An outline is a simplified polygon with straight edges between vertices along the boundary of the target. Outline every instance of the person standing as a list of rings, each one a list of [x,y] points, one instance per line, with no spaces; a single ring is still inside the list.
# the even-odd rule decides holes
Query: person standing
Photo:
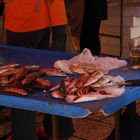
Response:
[[[66,13],[64,0],[5,0],[5,12],[4,25],[6,38],[5,39],[7,45],[13,45],[19,47],[23,47],[41,49],[47,50],[62,51],[66,51],[67,33],[66,27],[67,23]],[[59,136],[63,137],[67,137],[73,134],[74,132],[74,128],[72,123],[72,119],[58,116],[58,121]],[[52,116],[46,113],[43,122],[44,127],[48,136],[52,138],[52,134],[51,125],[52,125],[51,118]]]
[[[66,28],[65,26],[67,23],[65,8],[64,1],[62,0],[56,1],[58,0],[29,0],[31,1],[25,0],[24,1],[18,0],[5,0],[5,14],[4,27],[6,30],[6,40],[7,44],[12,45],[28,47],[32,48],[45,49],[49,49],[56,50],[65,51],[66,33]],[[57,41],[61,42],[63,44],[59,45]],[[53,36],[52,38],[52,34],[53,32]]]
[[[67,13],[68,21],[70,29],[70,33],[72,34],[70,34],[73,45],[73,48],[71,44],[70,49],[70,50],[74,50],[74,52],[79,52],[80,50],[79,42],[80,40],[81,29],[83,17],[84,7],[84,0],[65,0]]]
[[[99,55],[101,51],[101,48],[99,36],[100,25],[102,20],[106,20],[107,18],[107,0],[84,0],[84,14],[82,27],[81,31],[80,40],[80,47],[81,51],[85,48],[86,48],[90,49],[93,55]]]
[[[84,5],[84,0],[78,0],[80,1],[74,0],[65,0],[66,2],[67,7],[68,19],[71,30],[72,36],[76,37],[80,37],[82,23],[83,19]]]

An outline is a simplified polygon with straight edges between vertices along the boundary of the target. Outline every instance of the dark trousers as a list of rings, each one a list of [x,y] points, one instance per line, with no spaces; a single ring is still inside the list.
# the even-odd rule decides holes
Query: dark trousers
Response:
[[[52,27],[52,44],[50,48],[49,49],[50,35],[50,29],[48,28],[40,30],[29,32],[24,32],[20,33],[14,32],[7,30],[6,31],[7,44],[9,45],[13,45],[23,47],[34,48],[38,49],[53,50],[62,51],[66,51],[66,41],[67,39],[66,26],[55,26],[57,27]]]
[[[70,24],[72,36],[78,37],[79,38],[80,36],[82,23],[83,19],[84,7],[84,0],[65,0],[66,5],[67,15],[69,22],[69,26]]]
[[[72,119],[70,118],[63,117],[57,116],[58,126],[58,136],[61,137],[68,137],[72,136],[72,135],[74,132],[74,127],[72,121]],[[52,115],[48,114],[46,114],[44,119],[43,124],[48,136],[51,137],[52,137]]]
[[[136,111],[136,103],[134,102],[128,105],[126,110],[122,113],[120,120],[120,132],[121,132],[120,134],[121,140],[140,140],[140,118]],[[113,129],[111,133],[107,139],[108,140],[115,140],[115,129]]]
[[[52,39],[52,45],[49,49],[50,29],[46,29],[25,33],[17,33],[9,31],[6,31],[7,40],[7,44],[10,45],[14,45],[16,46],[40,49],[54,50],[59,51],[66,51],[66,43],[67,39],[66,26],[55,26],[57,27],[52,27],[53,34]],[[63,137],[67,137],[72,135],[74,133],[74,129],[72,121],[72,119],[58,116],[58,120],[59,136]],[[52,136],[52,115],[46,114],[45,115],[43,123],[44,127],[45,128],[48,135],[51,136]]]
[[[3,14],[4,8],[4,2],[0,2],[0,16],[4,15]]]
[[[80,40],[80,45],[81,51],[85,48],[86,48],[90,49],[93,55],[99,55],[101,50],[99,35],[100,25],[101,21],[100,20],[98,21],[94,21],[90,22],[90,16],[89,19],[85,20],[87,19],[84,19],[81,31]]]

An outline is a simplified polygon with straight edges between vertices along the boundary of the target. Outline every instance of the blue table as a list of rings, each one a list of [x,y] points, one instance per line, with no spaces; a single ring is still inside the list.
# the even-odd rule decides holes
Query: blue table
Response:
[[[19,136],[15,137],[15,140],[19,140],[19,137],[21,133],[25,133],[26,138],[26,140],[37,140],[37,136],[36,135],[34,113],[35,111],[52,114],[54,116],[58,115],[71,118],[82,118],[87,116],[92,113],[94,113],[98,111],[103,113],[105,116],[110,115],[118,111],[122,108],[135,101],[140,98],[140,87],[138,86],[133,87],[129,86],[131,87],[126,87],[125,93],[122,96],[115,98],[106,99],[98,101],[92,101],[83,103],[71,104],[67,103],[64,101],[60,99],[54,99],[49,95],[51,94],[45,94],[41,91],[36,91],[24,97],[20,96],[15,96],[1,92],[0,95],[0,104],[1,106],[5,106],[13,108],[13,122],[16,122],[16,125],[13,125],[13,133],[17,135],[17,130],[19,135]],[[8,46],[0,45],[0,64],[19,63],[19,64],[28,65],[35,65],[33,64],[39,65],[42,67],[52,67],[54,62],[59,59],[68,59],[74,56],[74,54],[68,53],[48,51],[43,50],[23,48],[12,46]],[[131,79],[140,79],[140,70],[134,70],[130,69],[129,71],[122,71],[122,68],[119,69],[111,70],[110,75],[114,76],[119,75],[123,76],[126,80]],[[58,83],[58,82],[63,79],[59,77],[48,77],[53,83],[54,84]],[[21,124],[18,124],[22,121],[19,119],[23,119],[23,124],[25,128],[25,132],[19,132],[21,129]],[[54,140],[58,138],[57,137],[54,133]],[[25,140],[25,138],[20,138],[20,140]],[[26,126],[24,125],[25,121],[27,121]],[[55,117],[54,118],[54,123],[55,121]],[[55,132],[55,127],[54,130]]]

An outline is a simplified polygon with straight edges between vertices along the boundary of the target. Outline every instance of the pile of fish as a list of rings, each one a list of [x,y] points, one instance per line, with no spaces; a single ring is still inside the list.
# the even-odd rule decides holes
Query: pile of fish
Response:
[[[108,71],[104,71],[93,66],[85,64],[83,65],[74,65],[70,68],[75,74],[79,74],[79,78],[75,78],[67,77],[66,73],[59,69],[55,68],[43,68],[37,65],[28,65],[12,64],[8,64],[6,65],[0,66],[0,91],[24,96],[31,92],[35,90],[46,90],[47,92],[51,92],[52,97],[56,98],[60,98],[65,100],[70,103],[82,102],[89,101],[97,100],[105,98],[120,96],[124,92],[124,88],[125,80],[120,76],[112,77],[114,76],[107,75]],[[62,81],[57,84],[58,85],[52,86],[52,85],[51,81],[46,79],[47,77],[48,76],[65,76]]]
[[[78,78],[73,78],[67,77],[62,80],[62,82],[48,90],[52,92],[52,96],[55,98],[61,98],[71,103],[78,102],[83,102],[87,101],[103,99],[103,98],[120,96],[124,91],[124,87],[123,86],[125,82],[125,81],[121,76],[117,76],[115,77],[105,74],[102,71],[96,70],[94,72],[90,73],[86,73],[82,75]]]
[[[119,60],[118,58],[108,57],[101,57],[93,56],[89,49],[85,48],[81,53],[75,56],[68,60],[62,59],[63,60],[58,60],[54,63],[54,67],[63,71],[68,74],[77,74],[81,77],[77,78],[72,78],[68,77],[64,78],[62,82],[55,86],[49,89],[51,90],[53,98],[61,98],[71,103],[80,102],[90,101],[97,100],[105,98],[115,97],[119,96],[124,93],[124,89],[125,81],[123,77],[119,76],[114,77],[109,75],[109,71],[126,65],[128,63],[124,60]]]
[[[65,73],[60,70],[58,70],[54,68],[41,68],[40,66],[36,65],[25,66],[18,64],[6,64],[8,65],[0,66],[0,91],[5,92],[21,95],[26,95],[31,92],[35,89],[44,89],[48,90],[51,86],[51,81],[47,80],[44,78],[46,75],[61,76],[65,76]]]

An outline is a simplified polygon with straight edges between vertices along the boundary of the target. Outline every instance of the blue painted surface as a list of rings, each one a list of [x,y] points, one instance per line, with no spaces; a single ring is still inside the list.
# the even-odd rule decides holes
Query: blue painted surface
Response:
[[[19,109],[23,109],[27,110],[36,111],[52,114],[57,115],[73,118],[80,118],[88,116],[91,113],[97,111],[102,110],[108,115],[113,113],[132,102],[140,98],[140,87],[136,86],[134,87],[126,87],[126,91],[125,92],[122,96],[115,98],[106,99],[98,101],[92,101],[83,103],[71,104],[67,103],[64,101],[60,99],[53,99],[50,94],[51,93],[46,94],[42,91],[36,91],[24,97],[20,96],[16,96],[4,93],[0,93],[0,105]],[[19,64],[28,65],[39,65],[43,67],[52,67],[54,62],[59,59],[68,59],[74,56],[74,54],[68,53],[49,51],[34,49],[30,49],[11,46],[5,46],[1,45],[0,48],[0,64],[19,63]],[[110,75],[119,75],[123,76],[126,80],[131,79],[140,79],[140,70],[136,70],[122,71],[122,68],[118,69],[117,69],[110,72]],[[53,84],[55,84],[59,82],[62,78],[58,77],[46,77],[46,78],[51,80]]]

